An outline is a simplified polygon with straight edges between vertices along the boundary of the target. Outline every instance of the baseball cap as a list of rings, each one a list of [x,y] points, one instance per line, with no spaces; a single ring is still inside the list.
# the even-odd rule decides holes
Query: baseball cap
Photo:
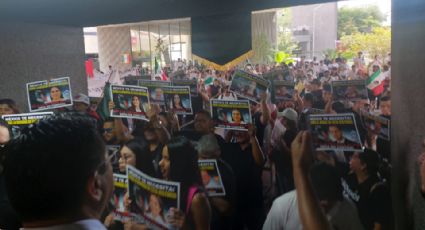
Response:
[[[76,102],[80,102],[86,104],[86,105],[90,105],[90,100],[88,96],[84,94],[81,93],[75,96],[74,97],[73,101]]]
[[[294,109],[291,108],[287,108],[281,112],[278,112],[277,114],[277,118],[285,117],[285,118],[296,122],[298,118],[298,114],[297,113]]]

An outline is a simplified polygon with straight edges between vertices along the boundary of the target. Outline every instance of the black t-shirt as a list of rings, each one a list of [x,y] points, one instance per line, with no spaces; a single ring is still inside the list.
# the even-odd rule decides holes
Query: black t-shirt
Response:
[[[362,224],[366,230],[373,229],[374,223],[379,223],[386,229],[392,224],[391,222],[392,216],[391,199],[389,191],[386,185],[381,182],[376,176],[371,176],[362,183],[360,185],[357,181],[356,175],[354,173],[347,176],[343,182],[344,194],[349,198],[356,204],[359,215],[360,220]]]
[[[222,198],[231,203],[232,206],[235,207],[236,201],[235,203],[236,195],[236,179],[232,169],[226,162],[221,159],[217,159],[217,164],[225,190],[226,195]],[[211,203],[212,212],[211,229],[213,230],[232,229],[232,225],[233,215],[226,216],[220,213],[216,207]]]
[[[162,157],[162,152],[164,145],[160,144],[159,143],[156,149],[152,151],[148,148],[147,150],[149,154],[151,157],[152,163],[154,167],[155,175],[156,178],[162,178],[162,174],[160,170],[159,163],[161,161]]]

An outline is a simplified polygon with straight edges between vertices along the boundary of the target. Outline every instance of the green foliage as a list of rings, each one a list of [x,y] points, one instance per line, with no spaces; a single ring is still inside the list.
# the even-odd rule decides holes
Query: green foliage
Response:
[[[373,28],[381,26],[385,19],[385,15],[381,12],[377,6],[370,6],[368,7],[358,8],[346,7],[340,8],[338,12],[338,39],[344,36],[351,35],[357,33],[365,33],[372,32]]]
[[[329,59],[335,59],[337,56],[337,50],[333,49],[327,49],[323,51],[323,56],[328,55]]]
[[[378,27],[373,29],[371,33],[355,33],[357,34],[343,36],[341,39],[341,48],[339,51],[344,55],[353,57],[357,52],[362,51],[367,54],[368,54],[371,59],[376,55],[378,55],[382,58],[386,58],[387,54],[391,52],[391,28],[387,27]]]

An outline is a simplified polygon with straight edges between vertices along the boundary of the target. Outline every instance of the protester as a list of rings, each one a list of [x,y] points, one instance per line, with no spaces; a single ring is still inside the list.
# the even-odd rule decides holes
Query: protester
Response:
[[[223,183],[226,195],[223,197],[209,197],[210,202],[212,210],[212,216],[211,229],[224,229],[232,229],[235,208],[236,190],[235,183],[236,185],[236,179],[232,170],[230,166],[220,158],[221,151],[216,138],[213,134],[207,134],[202,137],[197,144],[197,147],[199,159],[216,159],[218,168]]]
[[[162,158],[159,164],[161,170],[162,178],[171,181],[180,182],[181,186],[181,193],[180,197],[181,205],[180,209],[171,208],[171,215],[169,218],[169,222],[173,227],[180,228],[209,229],[209,226],[211,218],[211,211],[207,196],[205,194],[202,187],[202,182],[198,165],[196,151],[188,139],[181,137],[177,137],[170,140],[170,142],[162,149]]]
[[[24,229],[106,229],[98,220],[108,201],[110,200],[113,188],[112,181],[112,168],[108,157],[105,153],[105,146],[92,121],[80,116],[66,114],[52,117],[42,121],[23,131],[20,136],[7,145],[7,155],[5,165],[5,175],[6,187],[11,203],[22,219]]]
[[[360,219],[365,230],[366,229],[388,229],[392,224],[392,213],[391,200],[388,188],[377,175],[379,162],[378,154],[374,151],[365,148],[364,152],[355,152],[350,161],[350,168],[353,172],[347,176],[343,182],[344,194],[356,204],[359,214]]]
[[[18,108],[14,100],[5,98],[4,99],[0,99],[0,116],[5,115],[12,114],[16,114],[20,113]]]

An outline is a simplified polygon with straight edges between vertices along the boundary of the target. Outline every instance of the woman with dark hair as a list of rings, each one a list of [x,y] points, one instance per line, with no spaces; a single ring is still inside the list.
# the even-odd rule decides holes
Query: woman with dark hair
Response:
[[[170,208],[170,218],[169,223],[175,227],[187,229],[209,229],[211,216],[210,206],[206,195],[203,190],[201,177],[198,165],[198,159],[196,151],[188,139],[180,136],[171,139],[169,143],[163,148],[162,155],[162,159],[159,164],[163,178],[164,180],[179,182],[181,185],[180,199],[181,209]]]
[[[172,103],[172,110],[175,111],[186,111],[186,109],[183,105],[180,97],[178,94],[174,94],[173,96]]]
[[[119,171],[118,173],[125,174],[127,165],[133,166],[144,173],[151,176],[155,176],[155,170],[148,152],[147,153],[148,143],[142,139],[135,138],[129,141],[122,145],[119,151]],[[139,225],[131,221],[123,221],[122,223],[118,221],[114,221],[114,217],[111,212],[105,219],[104,224],[110,229],[126,229],[126,225],[128,228],[130,225],[132,229],[143,229],[145,225]],[[131,201],[125,197],[124,201],[126,204],[127,208],[131,206]],[[137,201],[135,201],[136,206]]]
[[[50,88],[50,94],[51,102],[57,102],[64,101],[64,99],[61,91],[59,87],[58,87],[55,86]]]
[[[133,97],[132,95],[131,106],[128,110],[128,111],[133,112],[140,112],[144,113],[144,110],[141,102],[139,97],[134,95]]]
[[[0,116],[5,115],[13,114],[17,114],[20,113],[20,112],[14,100],[6,98],[2,99],[0,99]]]

